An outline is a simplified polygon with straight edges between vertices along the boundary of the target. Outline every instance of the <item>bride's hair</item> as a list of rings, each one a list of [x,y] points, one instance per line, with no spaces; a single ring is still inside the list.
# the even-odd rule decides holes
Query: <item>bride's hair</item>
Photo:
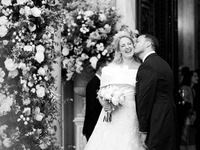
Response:
[[[114,57],[112,62],[120,64],[118,63],[122,63],[122,54],[120,52],[120,40],[125,37],[130,39],[133,45],[134,45],[135,42],[134,41],[136,37],[134,33],[134,36],[132,31],[131,33],[129,30],[129,33],[126,29],[126,31],[120,31],[116,34],[115,35],[113,39],[113,43],[112,44],[115,50]],[[138,59],[134,56],[132,57],[136,60]]]

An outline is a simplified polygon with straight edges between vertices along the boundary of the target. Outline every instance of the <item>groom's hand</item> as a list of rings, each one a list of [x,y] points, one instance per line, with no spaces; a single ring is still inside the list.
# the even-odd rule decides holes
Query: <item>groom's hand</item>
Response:
[[[147,146],[145,142],[146,141],[147,133],[145,132],[140,132],[140,137],[142,144],[145,149],[147,149]]]

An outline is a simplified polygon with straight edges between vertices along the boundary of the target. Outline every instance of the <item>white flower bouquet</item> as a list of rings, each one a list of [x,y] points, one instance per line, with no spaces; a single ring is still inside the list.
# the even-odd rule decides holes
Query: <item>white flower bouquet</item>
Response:
[[[119,87],[118,87],[114,85],[108,85],[108,86],[100,88],[100,90],[98,92],[98,98],[101,102],[105,102],[105,101],[109,103],[113,109],[111,111],[107,111],[106,117],[105,115],[103,121],[110,122],[111,122],[112,117],[112,113],[115,109],[118,106],[122,104],[125,99],[125,95],[124,95],[123,91],[120,90]]]

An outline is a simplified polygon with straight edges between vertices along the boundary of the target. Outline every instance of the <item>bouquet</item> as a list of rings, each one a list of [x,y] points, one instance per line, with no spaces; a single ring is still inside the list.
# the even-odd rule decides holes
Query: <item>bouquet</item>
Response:
[[[105,116],[104,117],[103,121],[110,122],[111,122],[112,118],[112,113],[115,109],[118,106],[122,104],[125,99],[125,95],[124,95],[123,91],[120,90],[119,87],[118,87],[114,85],[108,85],[108,86],[100,88],[100,89],[97,94],[98,94],[98,99],[102,102],[106,101],[107,102],[110,104],[113,109],[109,111],[107,111]]]

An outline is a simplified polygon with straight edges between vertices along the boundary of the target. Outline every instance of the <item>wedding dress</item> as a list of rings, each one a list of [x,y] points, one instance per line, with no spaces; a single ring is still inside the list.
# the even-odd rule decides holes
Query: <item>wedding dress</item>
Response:
[[[135,98],[134,93],[135,95],[135,89],[136,77],[137,69],[131,69],[124,67],[110,65],[102,68],[101,85],[101,89],[109,85],[114,85],[120,88],[120,91],[124,91],[125,99],[121,105],[117,109],[112,112],[112,118],[111,122],[102,121],[104,117],[106,113],[103,108],[100,115],[100,116],[93,132],[84,150],[144,150],[140,142],[139,135],[138,122],[136,113]]]

